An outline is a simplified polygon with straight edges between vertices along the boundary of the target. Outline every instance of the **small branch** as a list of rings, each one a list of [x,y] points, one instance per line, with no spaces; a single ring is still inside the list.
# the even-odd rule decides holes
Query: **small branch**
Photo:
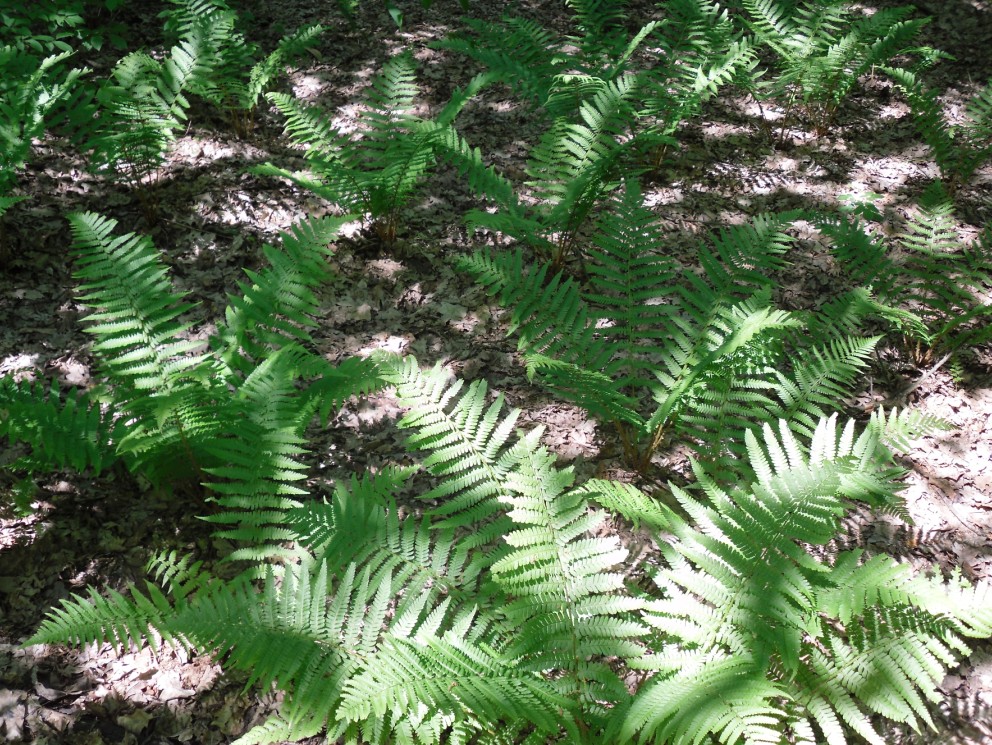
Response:
[[[891,406],[899,403],[904,404],[909,395],[917,389],[937,372],[953,355],[953,351],[947,353],[924,373],[915,381],[896,396],[890,398],[888,402]]]

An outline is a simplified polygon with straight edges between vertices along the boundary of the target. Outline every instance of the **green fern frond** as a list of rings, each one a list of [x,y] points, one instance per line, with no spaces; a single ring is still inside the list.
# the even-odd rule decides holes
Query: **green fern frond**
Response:
[[[884,407],[878,407],[872,414],[867,426],[868,430],[876,434],[880,441],[892,448],[907,452],[911,447],[911,441],[937,433],[949,431],[954,428],[946,421],[936,416],[913,409],[890,409],[887,415]]]
[[[366,97],[367,109],[360,114],[359,137],[342,135],[328,120],[325,114],[281,94],[269,94],[269,98],[287,118],[286,130],[294,140],[305,146],[313,175],[295,174],[269,164],[253,170],[261,174],[284,177],[351,212],[361,212],[370,215],[380,236],[389,243],[395,240],[400,210],[420,186],[426,173],[435,166],[439,156],[448,160],[468,176],[471,188],[488,195],[510,200],[513,192],[508,182],[482,163],[481,156],[451,126],[451,122],[468,100],[490,80],[485,76],[477,78],[463,91],[458,91],[437,119],[425,119],[412,114],[416,94],[415,62],[411,54],[401,54],[389,60],[374,79]]]
[[[111,235],[118,222],[94,213],[72,213],[69,218],[77,267],[76,276],[83,281],[80,300],[94,311],[87,317],[88,329],[97,339],[93,350],[102,353],[104,370],[118,383],[138,390],[169,391],[175,386],[177,373],[197,364],[198,358],[190,353],[199,347],[200,343],[183,339],[182,335],[190,326],[177,320],[193,306],[182,301],[182,296],[174,293],[166,277],[166,269],[150,240],[132,233],[117,237]]]
[[[539,252],[547,254],[558,269],[578,245],[583,230],[606,200],[620,184],[624,175],[629,176],[644,152],[664,139],[657,132],[631,132],[636,99],[642,86],[638,77],[632,74],[624,74],[595,87],[597,92],[579,104],[577,113],[557,117],[530,154],[526,171],[529,177],[528,185],[539,202],[529,209],[518,203],[507,205],[495,215],[478,209],[466,217],[469,226],[498,230],[527,243]]]
[[[721,442],[729,431],[739,432],[746,421],[767,405],[766,397],[760,391],[766,366],[761,358],[766,352],[765,342],[782,330],[797,327],[799,323],[785,312],[771,308],[756,298],[739,304],[716,303],[705,309],[701,306],[692,323],[683,323],[674,333],[674,339],[655,373],[660,386],[654,392],[656,406],[647,424],[654,437],[677,421],[685,422],[685,433],[702,445],[710,458],[717,458],[728,442]]]
[[[64,70],[61,66],[73,55],[69,52],[48,56],[40,60],[13,47],[3,45],[0,49],[0,68],[4,79],[0,84],[0,198],[0,214],[23,197],[1,197],[13,184],[16,174],[28,161],[34,141],[42,137],[47,126],[57,123],[60,109],[75,97],[82,77],[91,71],[87,68]]]
[[[723,656],[695,654],[681,659],[682,669],[676,674],[643,687],[627,711],[623,711],[618,737],[623,741],[682,742],[700,743],[711,737],[722,743],[764,743],[776,745],[782,742],[782,714],[777,702],[786,696],[785,688],[766,679],[759,664],[745,655]]]
[[[794,431],[810,437],[817,426],[817,421],[826,416],[852,394],[853,387],[868,365],[869,359],[882,337],[861,338],[853,337],[834,338],[825,348],[813,347],[803,350],[793,357],[792,370],[787,374],[775,369],[777,405],[771,408],[771,414],[774,418],[787,420]]]
[[[700,265],[710,286],[720,295],[744,299],[758,292],[771,289],[775,285],[774,274],[786,266],[783,256],[787,254],[795,239],[784,231],[798,216],[798,212],[788,212],[775,215],[765,214],[754,217],[749,223],[722,230],[713,237],[714,251],[702,246],[699,255]]]
[[[845,552],[829,563],[813,558],[804,545],[829,542],[852,499],[876,504],[878,492],[897,493],[899,472],[878,471],[887,456],[874,424],[856,437],[852,421],[839,431],[834,417],[820,420],[807,448],[781,422],[777,434],[766,425],[760,441],[752,431],[747,434],[747,450],[757,480],[728,492],[719,487],[700,466],[695,467],[699,484],[709,501],[705,505],[681,489],[673,489],[692,522],[670,515],[666,527],[675,535],[665,550],[669,565],[656,576],[665,596],[652,602],[645,620],[667,636],[667,643],[641,664],[656,673],[622,716],[623,733],[662,740],[674,737],[699,737],[710,731],[722,742],[738,742],[750,725],[757,741],[779,742],[792,731],[807,741],[816,729],[840,744],[847,741],[842,724],[870,742],[883,743],[869,718],[874,713],[915,726],[930,722],[927,705],[947,667],[967,650],[959,635],[984,634],[989,626],[989,609],[970,607],[969,596],[983,591],[946,586],[939,580],[914,577],[910,569],[881,556],[864,563],[860,552]],[[698,706],[676,707],[674,701],[684,690],[698,691]]]
[[[268,353],[290,343],[308,344],[311,340],[307,329],[314,326],[319,304],[315,290],[330,277],[325,259],[329,255],[328,244],[335,239],[341,225],[349,219],[344,218],[324,218],[296,224],[287,232],[281,234],[281,251],[268,246],[262,249],[269,266],[260,272],[245,271],[252,283],[237,283],[242,296],[229,295],[224,326],[219,327],[215,340],[225,364],[244,374]]]
[[[747,13],[744,21],[758,42],[773,50],[778,59],[778,73],[775,79],[761,86],[767,96],[786,98],[790,105],[799,101],[813,117],[818,130],[823,131],[840,105],[857,84],[860,76],[904,53],[919,51],[911,46],[926,20],[905,20],[911,9],[905,8],[886,9],[866,17],[844,0],[794,3],[783,0],[743,0],[742,4]]]
[[[727,10],[711,0],[674,0],[665,4],[666,23],[660,27],[659,34],[662,52],[655,67],[646,78],[647,89],[640,115],[653,130],[664,136],[674,135],[682,122],[698,114],[703,103],[725,86],[737,82],[749,87],[746,79],[756,64],[754,45],[743,37],[728,16]]]
[[[415,361],[407,359],[395,368],[394,378],[401,401],[413,408],[401,421],[399,425],[418,429],[408,440],[409,448],[429,451],[423,467],[444,479],[423,497],[440,501],[431,514],[444,518],[437,527],[480,526],[500,510],[498,499],[507,490],[506,479],[519,460],[541,436],[540,430],[536,430],[513,444],[507,445],[520,411],[514,409],[503,415],[503,398],[500,394],[487,408],[485,381],[473,382],[463,394],[461,381],[450,383],[439,366],[429,373],[421,372]],[[506,523],[500,518],[477,533],[473,542],[483,543],[496,536]]]
[[[673,311],[670,298],[675,294],[677,270],[674,261],[659,252],[664,242],[655,214],[644,208],[641,191],[635,179],[626,179],[622,193],[614,198],[609,209],[596,223],[596,232],[589,247],[588,286],[581,296],[593,309],[590,315],[597,320],[598,333],[614,347],[616,356],[600,370],[611,376],[618,376],[617,383],[620,389],[636,385],[636,379],[653,365],[651,357],[660,354]],[[595,355],[583,358],[597,366]],[[555,319],[554,326],[563,330],[563,325]]]
[[[556,59],[554,52],[554,34],[533,21],[512,17],[504,20],[499,26],[468,18],[465,22],[469,32],[463,35],[450,36],[432,44],[435,48],[448,49],[465,55],[483,64],[494,78],[510,86],[519,94],[529,99],[537,106],[543,105],[548,99],[555,76],[565,71],[564,62]]]
[[[511,626],[521,631],[508,650],[513,657],[522,659],[524,668],[539,671],[558,668],[566,675],[559,683],[559,691],[590,706],[595,702],[622,700],[626,696],[623,684],[601,659],[615,656],[625,659],[637,658],[642,650],[635,640],[647,630],[631,614],[639,608],[639,601],[621,593],[624,577],[613,570],[628,555],[616,539],[593,538],[591,534],[602,520],[591,512],[581,492],[571,490],[572,476],[570,469],[553,469],[553,457],[536,450],[524,457],[509,479],[510,492],[500,500],[510,508],[508,514],[516,528],[504,537],[512,550],[492,566],[492,577],[512,599],[503,609]]]
[[[620,515],[633,524],[636,530],[642,523],[648,528],[655,531],[665,530],[670,522],[669,509],[655,499],[650,497],[635,486],[630,484],[600,479],[591,479],[574,490],[577,495],[597,503],[613,513]]]
[[[284,527],[285,511],[298,506],[298,498],[308,493],[296,485],[306,477],[306,465],[301,461],[306,452],[303,430],[313,415],[317,402],[297,393],[296,383],[309,357],[301,350],[287,347],[270,355],[249,374],[229,403],[229,422],[241,420],[237,428],[219,433],[201,445],[213,464],[202,469],[214,479],[205,485],[221,496],[215,498],[223,512],[204,518],[217,524],[230,524],[234,527],[218,531],[218,535],[248,544],[233,554],[231,558],[255,558],[286,553],[279,545],[292,539],[293,533]]]
[[[977,92],[965,107],[971,121],[958,126],[950,126],[944,116],[944,107],[935,92],[924,84],[915,73],[898,68],[882,67],[883,71],[890,76],[907,97],[914,124],[929,147],[944,179],[948,181],[952,191],[969,181],[978,168],[992,157],[992,83]]]
[[[48,387],[38,382],[17,382],[9,375],[0,378],[0,437],[5,437],[10,444],[25,443],[31,447],[31,453],[9,464],[5,468],[30,471],[55,470],[70,467],[79,472],[91,467],[96,474],[111,466],[117,459],[115,445],[122,432],[113,409],[104,410],[99,402],[84,392],[71,389],[62,397],[57,386]]]
[[[290,512],[288,516],[292,529],[318,558],[327,562],[331,573],[339,572],[347,562],[371,571],[371,582],[378,583],[382,576],[392,576],[394,584],[403,587],[404,600],[398,604],[398,614],[411,602],[433,605],[446,597],[450,602],[474,605],[486,599],[479,589],[483,572],[497,558],[498,553],[471,553],[463,542],[456,542],[453,530],[435,528],[426,520],[401,519],[392,495],[410,473],[401,471],[389,471],[370,478],[356,479],[349,485],[339,483],[330,501],[310,502]]]
[[[103,86],[97,94],[101,106],[97,117],[89,126],[92,132],[88,140],[93,152],[93,166],[99,169],[109,169],[130,179],[136,183],[161,165],[168,147],[185,120],[189,102],[184,95],[207,75],[212,57],[209,29],[198,23],[170,52],[169,56],[160,62],[145,53],[132,53],[119,61],[113,72],[116,84]]]
[[[414,706],[424,706],[429,714],[442,713],[448,722],[466,722],[473,731],[500,721],[531,723],[545,734],[557,733],[562,729],[578,737],[577,729],[569,714],[574,702],[557,694],[549,683],[532,673],[520,670],[492,650],[465,644],[452,633],[445,636],[406,640],[394,640],[380,651],[362,674],[350,680],[338,716],[352,720],[362,720],[372,716],[397,720],[406,719]],[[440,742],[440,737],[423,740],[429,743]]]

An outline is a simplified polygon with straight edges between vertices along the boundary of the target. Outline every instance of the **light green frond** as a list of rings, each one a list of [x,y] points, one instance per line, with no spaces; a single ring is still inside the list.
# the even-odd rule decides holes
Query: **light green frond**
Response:
[[[668,528],[670,520],[670,509],[647,495],[632,484],[596,479],[591,479],[575,489],[575,493],[585,499],[594,501],[611,512],[618,514],[631,522],[636,530],[642,523],[649,529],[659,532]]]
[[[685,667],[680,673],[644,686],[634,698],[620,728],[623,741],[666,743],[671,742],[701,743],[714,736],[717,742],[730,744],[741,742],[777,745],[782,742],[781,710],[778,701],[787,695],[785,689],[765,679],[761,667],[745,656],[723,657],[709,657],[697,655],[693,665]]]
[[[574,703],[557,694],[549,683],[532,673],[519,670],[493,650],[467,644],[451,634],[445,636],[411,640],[395,639],[381,649],[363,673],[350,680],[337,717],[360,721],[373,715],[380,718],[405,719],[412,709],[423,707],[428,712],[445,714],[450,721],[465,722],[475,729],[484,722],[489,726],[501,721],[530,723],[546,734],[556,734],[562,729],[576,733],[569,713]]]
[[[398,614],[411,602],[433,604],[445,598],[458,603],[478,603],[485,597],[480,591],[484,571],[497,557],[499,552],[473,553],[448,530],[432,528],[429,522],[400,517],[392,495],[409,473],[389,471],[371,478],[353,480],[350,485],[338,484],[331,499],[319,502],[311,501],[289,512],[289,522],[304,544],[335,573],[349,562],[370,570],[373,584],[379,581],[380,576],[392,575],[394,586],[403,587],[405,600],[399,604]]]
[[[301,367],[307,364],[307,355],[298,348],[287,347],[270,355],[245,378],[230,403],[230,422],[240,421],[237,426],[202,444],[213,465],[203,470],[213,479],[206,485],[220,496],[215,498],[223,511],[204,519],[217,523],[234,525],[216,534],[247,543],[245,548],[235,553],[233,558],[254,558],[271,553],[277,555],[286,553],[279,545],[292,538],[292,532],[285,527],[285,511],[297,506],[297,498],[306,494],[306,490],[297,485],[306,478],[306,467],[302,459],[306,452],[303,430],[313,415],[316,402],[298,395],[296,385]]]
[[[632,617],[640,602],[622,593],[623,577],[612,570],[628,555],[616,539],[595,538],[591,535],[601,519],[591,512],[581,492],[570,489],[573,480],[570,470],[553,468],[553,458],[544,451],[529,452],[509,479],[509,493],[501,499],[510,509],[508,515],[517,528],[504,537],[512,550],[492,566],[492,576],[512,599],[505,608],[510,624],[522,630],[510,648],[511,655],[524,658],[527,668],[539,671],[560,667],[570,676],[561,682],[561,689],[586,701],[622,699],[623,684],[598,660],[604,657],[634,658],[640,654],[640,646],[633,641],[644,633],[644,627]]]
[[[176,373],[197,363],[198,358],[190,353],[200,345],[196,342],[184,340],[181,335],[189,326],[178,319],[193,306],[182,302],[182,296],[174,293],[166,277],[166,269],[150,240],[132,233],[117,237],[111,235],[118,222],[93,213],[73,213],[69,217],[76,257],[76,276],[83,281],[80,298],[93,312],[87,317],[88,331],[98,339],[93,348],[102,354],[104,368],[118,384],[130,386],[138,390],[167,391],[174,386]]]
[[[540,436],[539,429],[513,443],[509,440],[520,411],[511,410],[504,416],[502,395],[486,406],[487,387],[484,381],[475,381],[464,393],[462,380],[451,383],[439,366],[426,373],[420,370],[415,360],[408,358],[395,368],[394,377],[400,399],[412,409],[400,422],[401,426],[416,430],[408,439],[408,448],[427,452],[423,467],[443,479],[423,497],[440,501],[431,513],[444,518],[439,527],[478,526],[499,511],[498,497],[507,491],[507,479],[521,457],[533,447]],[[502,523],[499,521],[476,534],[476,540],[489,541],[489,531],[497,535]]]

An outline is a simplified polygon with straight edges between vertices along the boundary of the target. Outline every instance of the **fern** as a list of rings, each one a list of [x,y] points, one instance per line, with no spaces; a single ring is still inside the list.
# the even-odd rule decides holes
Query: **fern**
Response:
[[[652,37],[659,25],[655,20],[647,23],[629,38],[623,26],[623,3],[610,0],[574,0],[566,3],[572,14],[576,33],[562,37],[532,21],[515,17],[505,18],[498,24],[467,19],[468,32],[451,36],[432,45],[436,48],[449,49],[465,55],[483,64],[491,77],[511,87],[516,94],[529,100],[534,106],[543,108],[554,118],[569,117],[577,113],[583,101],[616,83],[629,72],[631,59],[646,40]]]
[[[272,266],[249,276],[255,282],[241,285],[243,296],[232,297],[225,324],[206,343],[187,339],[191,324],[182,320],[193,308],[172,290],[162,263],[150,241],[134,235],[113,236],[116,222],[90,212],[70,215],[83,303],[93,311],[86,319],[103,376],[100,396],[69,396],[63,404],[43,387],[4,382],[2,435],[32,447],[31,456],[16,466],[100,468],[120,457],[130,470],[162,488],[212,489],[219,509],[208,518],[224,526],[223,535],[243,542],[235,557],[283,554],[285,514],[305,492],[297,484],[305,476],[303,431],[316,413],[324,418],[347,397],[364,394],[381,384],[374,362],[348,359],[336,367],[304,348],[312,342],[305,331],[318,307],[314,291],[326,276],[322,258],[341,221],[325,220],[300,225],[284,236],[284,252],[266,248]]]
[[[659,30],[661,49],[655,64],[646,75],[646,96],[639,115],[650,130],[661,136],[660,147],[653,155],[653,165],[659,166],[663,157],[674,143],[665,140],[675,135],[681,123],[698,114],[703,104],[725,86],[735,83],[750,88],[749,78],[757,62],[752,43],[742,36],[729,17],[727,11],[711,0],[675,0],[665,4],[666,22]]]
[[[61,65],[72,56],[70,52],[49,56],[40,60],[13,47],[3,46],[0,50],[0,71],[4,75],[0,87],[0,195],[9,190],[13,184],[17,172],[29,159],[33,141],[42,137],[48,121],[58,106],[70,96],[82,77],[90,72],[87,68],[64,70]]]
[[[933,90],[926,86],[915,72],[889,67],[882,67],[906,95],[915,127],[930,148],[943,177],[952,193],[967,183],[978,169],[992,157],[992,82],[980,90],[969,100],[965,108],[969,121],[959,125],[950,125],[944,117],[944,107]]]
[[[817,224],[834,242],[832,249],[851,283],[872,287],[879,300],[866,309],[890,322],[905,339],[909,350],[919,364],[931,364],[937,355],[952,356],[989,339],[989,325],[984,322],[991,310],[982,299],[987,284],[990,264],[989,247],[981,239],[973,245],[962,245],[957,235],[952,203],[940,184],[936,183],[925,192],[904,227],[889,242],[877,236],[857,215],[818,217]]]
[[[757,41],[772,51],[778,59],[777,77],[763,87],[762,95],[786,100],[790,109],[800,104],[807,110],[819,133],[826,131],[838,108],[857,84],[859,78],[877,66],[890,64],[893,58],[905,53],[921,51],[910,47],[926,20],[906,20],[911,8],[883,9],[869,16],[859,16],[845,0],[795,4],[781,0],[741,0],[747,14],[745,22]]]
[[[980,591],[968,590],[977,612],[952,603],[950,612],[931,604],[936,595],[954,598],[959,590],[940,581],[914,576],[908,568],[880,556],[863,562],[860,552],[843,553],[830,563],[813,558],[803,546],[828,542],[851,499],[879,503],[878,485],[889,500],[899,488],[891,475],[880,483],[874,477],[881,451],[875,429],[855,437],[851,423],[839,431],[834,418],[819,422],[808,450],[781,425],[778,434],[766,426],[761,440],[749,432],[748,451],[758,479],[749,486],[725,492],[699,468],[695,469],[711,505],[706,506],[681,489],[672,489],[698,528],[670,515],[666,527],[676,535],[667,552],[670,567],[655,577],[665,596],[652,604],[646,618],[664,637],[653,661],[645,659],[644,668],[656,671],[615,725],[622,738],[691,741],[711,732],[722,742],[780,742],[782,737],[846,743],[845,726],[869,742],[885,742],[869,721],[872,712],[915,725],[930,722],[924,698],[932,698],[946,666],[967,649],[962,638],[988,634],[988,615]]]
[[[240,743],[269,743],[312,736],[325,728],[328,739],[370,742],[580,742],[781,742],[783,737],[846,743],[848,729],[870,741],[882,742],[868,718],[871,713],[914,724],[928,722],[927,704],[946,667],[967,651],[966,639],[992,636],[992,605],[983,591],[916,575],[890,560],[848,551],[829,561],[807,551],[834,539],[842,517],[856,500],[883,507],[898,500],[899,476],[882,441],[927,433],[940,423],[905,414],[877,415],[859,435],[852,422],[839,429],[835,417],[818,421],[809,440],[795,438],[784,423],[745,435],[753,480],[725,489],[697,464],[694,468],[706,502],[672,486],[686,518],[629,486],[596,480],[575,488],[571,469],[560,470],[531,437],[507,443],[514,416],[504,419],[499,401],[487,410],[483,388],[464,390],[409,361],[386,362],[411,410],[405,424],[418,434],[409,447],[427,453],[423,463],[438,478],[440,499],[454,499],[471,483],[467,470],[498,485],[502,530],[480,541],[473,531],[493,522],[492,511],[473,521],[471,501],[455,506],[467,530],[451,530],[448,517],[398,517],[392,495],[409,473],[396,471],[339,485],[332,500],[287,510],[281,524],[303,550],[297,564],[265,568],[261,585],[250,581],[251,573],[223,582],[186,557],[161,556],[149,566],[157,581],[121,594],[76,596],[51,613],[29,643],[108,641],[120,647],[159,638],[216,655],[261,686],[273,684],[287,693],[280,713],[242,738]],[[662,546],[664,563],[654,575],[660,597],[626,589],[619,569],[627,556],[615,538],[593,537],[603,516],[590,511],[589,499],[641,518]],[[450,452],[458,441],[493,454],[509,446],[504,472],[475,461],[471,469],[452,468]],[[640,670],[633,694],[622,676]]]
[[[31,453],[5,466],[12,471],[23,470],[34,472],[72,468],[80,472],[90,468],[98,474],[113,464],[117,458],[114,450],[118,429],[114,421],[114,412],[101,410],[98,398],[76,390],[71,390],[63,397],[57,387],[48,388],[40,383],[15,383],[12,377],[0,377],[0,437],[6,437],[9,441],[27,444],[31,447]]]
[[[118,61],[111,73],[111,79],[105,81],[93,92],[86,92],[67,105],[59,123],[72,140],[90,152],[90,168],[123,180],[134,187],[141,185],[162,165],[169,147],[185,124],[190,104],[187,95],[200,89],[217,60],[215,47],[220,29],[211,27],[206,19],[189,26],[164,59],[159,60],[144,52],[132,52]],[[154,208],[147,201],[144,206],[149,217],[154,217]]]
[[[601,219],[590,253],[589,290],[559,275],[548,281],[549,266],[526,269],[521,255],[495,256],[480,254],[460,264],[510,311],[510,333],[519,333],[519,349],[526,354],[528,374],[615,428],[626,460],[643,470],[667,437],[689,441],[699,455],[732,471],[742,452],[743,432],[761,423],[786,418],[800,431],[809,431],[816,420],[827,414],[856,381],[878,339],[845,338],[805,347],[795,341],[786,346],[786,331],[800,326],[800,319],[770,307],[765,298],[771,282],[766,275],[779,268],[790,239],[782,230],[796,215],[757,218],[752,224],[728,231],[717,238],[715,249],[701,251],[706,279],[678,270],[674,262],[654,253],[662,241],[634,183],[628,182],[624,193]]]
[[[199,27],[207,27],[210,32],[208,73],[196,81],[193,91],[226,113],[236,134],[243,138],[249,136],[253,127],[255,109],[272,82],[283,72],[286,65],[313,48],[324,29],[320,24],[305,27],[280,39],[271,53],[259,59],[259,45],[248,41],[239,29],[239,17],[225,0],[170,0],[174,7],[161,13],[166,19],[166,28],[180,39],[196,32]]]
[[[633,75],[623,75],[603,87],[579,107],[579,123],[569,116],[558,117],[530,154],[527,170],[531,180],[527,182],[538,202],[528,209],[516,202],[503,205],[503,210],[494,214],[479,210],[469,213],[466,219],[471,228],[486,228],[504,233],[531,247],[538,256],[550,260],[557,269],[578,249],[582,234],[594,217],[596,211],[642,158],[644,152],[659,143],[659,136],[649,132],[636,137],[630,130],[634,99],[640,84]]]
[[[281,176],[348,211],[369,215],[380,238],[389,243],[395,241],[400,222],[400,211],[420,186],[440,154],[470,174],[470,186],[486,193],[493,190],[505,199],[511,194],[504,180],[485,167],[478,152],[473,150],[450,126],[459,110],[486,83],[483,78],[472,82],[464,96],[458,92],[436,120],[422,119],[411,114],[417,92],[413,56],[403,54],[391,59],[373,81],[366,101],[367,109],[360,116],[361,139],[346,136],[335,129],[320,111],[283,94],[270,94],[269,98],[287,119],[286,131],[297,142],[307,147],[307,157],[314,175],[294,174],[270,164],[255,170],[260,174]]]
[[[425,499],[441,501],[433,513],[441,519],[440,528],[453,528],[481,524],[497,515],[500,510],[498,498],[506,492],[508,475],[526,451],[534,446],[541,434],[539,430],[522,439],[519,445],[507,445],[520,411],[512,410],[500,420],[504,400],[500,396],[487,408],[485,404],[486,386],[484,382],[473,383],[463,395],[458,395],[463,385],[461,381],[449,386],[447,378],[439,368],[427,375],[420,372],[414,360],[410,359],[392,373],[391,379],[397,386],[402,399],[413,411],[400,421],[403,426],[419,428],[409,441],[412,447],[426,447],[432,452],[424,464],[433,474],[448,477],[426,494]],[[483,543],[506,530],[506,522],[498,519],[475,539]]]

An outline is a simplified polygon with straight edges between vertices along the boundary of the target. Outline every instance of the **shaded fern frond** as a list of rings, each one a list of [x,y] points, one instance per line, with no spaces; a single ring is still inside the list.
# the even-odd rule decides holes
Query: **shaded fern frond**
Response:
[[[131,53],[119,61],[112,72],[114,82],[103,86],[97,93],[98,107],[96,117],[88,122],[80,121],[88,147],[92,150],[91,166],[123,176],[136,184],[162,164],[169,145],[183,125],[190,104],[185,95],[192,90],[207,76],[214,57],[211,30],[207,24],[199,23],[191,26],[188,32],[161,62],[142,52]]]
[[[4,376],[0,378],[0,437],[6,437],[10,444],[25,443],[31,447],[31,453],[9,464],[5,468],[31,471],[56,470],[70,467],[80,472],[91,467],[96,474],[112,465],[117,458],[115,446],[121,432],[114,409],[103,410],[100,403],[81,391],[70,389],[63,398],[57,386],[49,387],[38,382],[16,382],[12,377]]]
[[[214,479],[206,485],[221,496],[215,497],[222,510],[220,514],[207,517],[211,522],[234,525],[216,534],[247,543],[245,548],[236,552],[231,558],[256,558],[260,555],[282,555],[279,544],[290,541],[294,534],[283,526],[286,511],[299,505],[296,498],[308,493],[297,485],[307,474],[302,458],[306,452],[303,430],[313,415],[317,402],[297,393],[296,383],[308,358],[301,350],[288,347],[270,355],[249,374],[228,404],[232,422],[242,419],[237,427],[216,435],[202,446],[215,464],[205,470]]]
[[[470,732],[499,721],[532,723],[542,734],[557,733],[563,728],[575,735],[578,731],[566,713],[571,706],[569,699],[557,694],[547,681],[531,673],[519,669],[489,648],[465,644],[453,634],[412,640],[395,640],[379,652],[366,670],[349,682],[339,717],[360,721],[372,715],[391,720],[408,720],[411,708],[420,704],[429,716],[436,713],[443,715],[444,729],[452,723],[466,723]],[[440,742],[441,738],[428,737],[423,742]]]
[[[965,108],[970,118],[970,122],[957,126],[950,125],[945,118],[943,105],[934,91],[925,85],[916,73],[898,68],[882,67],[884,71],[891,77],[906,96],[909,103],[914,124],[929,147],[944,179],[948,181],[952,191],[969,181],[978,168],[992,157],[992,83],[986,86],[973,96]]]
[[[268,353],[290,343],[308,344],[311,340],[307,329],[315,325],[313,318],[318,312],[318,300],[315,290],[330,277],[325,259],[329,254],[328,244],[336,238],[339,228],[349,218],[323,218],[294,225],[289,231],[281,234],[281,251],[268,246],[262,249],[269,266],[259,272],[245,271],[252,283],[238,282],[241,296],[228,295],[225,324],[217,331],[216,342],[223,351],[221,356],[229,367],[245,374]]]
[[[411,54],[401,54],[390,59],[374,79],[366,97],[367,108],[359,116],[359,136],[346,136],[335,128],[324,113],[282,94],[269,94],[269,98],[287,118],[286,130],[295,141],[306,146],[312,175],[292,173],[271,164],[255,169],[256,173],[284,177],[351,212],[369,214],[380,236],[389,243],[395,240],[400,210],[420,186],[426,173],[435,166],[439,153],[467,175],[472,189],[509,199],[512,192],[507,182],[482,163],[481,156],[451,127],[451,122],[467,101],[490,81],[486,76],[477,78],[463,91],[458,91],[436,120],[424,119],[412,113],[418,90],[415,79],[415,62]]]
[[[817,128],[822,131],[830,122],[836,110],[858,83],[858,79],[874,67],[887,64],[899,54],[918,51],[911,44],[927,20],[906,20],[911,8],[889,8],[866,17],[844,0],[794,3],[783,0],[741,0],[747,14],[746,23],[758,41],[774,51],[778,58],[778,76],[763,87],[768,95],[801,102],[813,116]]]

